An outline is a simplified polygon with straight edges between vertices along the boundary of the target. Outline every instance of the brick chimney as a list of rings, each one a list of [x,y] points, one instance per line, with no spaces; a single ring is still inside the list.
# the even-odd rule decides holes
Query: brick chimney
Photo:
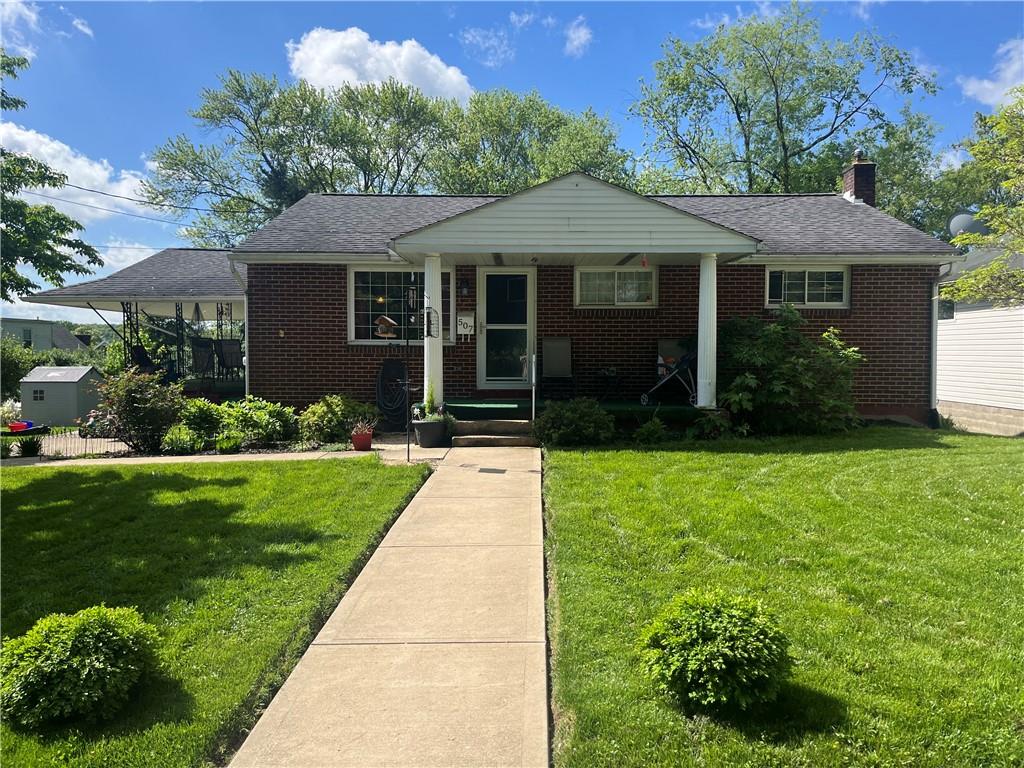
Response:
[[[876,165],[865,158],[862,149],[856,149],[852,163],[843,170],[843,194],[850,199],[855,199],[873,207],[876,205],[875,185],[876,179]]]

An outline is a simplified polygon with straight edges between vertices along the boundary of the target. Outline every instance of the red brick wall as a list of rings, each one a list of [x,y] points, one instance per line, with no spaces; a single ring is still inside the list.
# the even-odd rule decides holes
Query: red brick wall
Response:
[[[301,407],[329,393],[342,393],[370,402],[376,400],[376,377],[384,357],[405,357],[405,345],[383,346],[349,344],[347,329],[347,266],[304,264],[300,265],[250,265],[248,275],[248,358],[250,391],[255,395]],[[472,395],[475,388],[475,340],[444,347],[445,396],[455,397]],[[464,296],[456,289],[456,310],[475,310],[474,267],[458,267],[456,275],[457,286],[464,278],[470,292]],[[410,366],[414,382],[422,386],[422,346],[413,344],[409,350]]]
[[[804,310],[808,333],[818,335],[831,325],[842,329],[845,341],[860,348],[867,359],[858,372],[854,385],[859,409],[866,414],[879,415],[902,414],[925,421],[930,404],[929,367],[931,308],[931,282],[937,270],[933,267],[854,266],[851,270],[850,309]],[[573,308],[573,267],[539,267],[538,272],[538,339],[548,336],[572,336],[577,389],[583,394],[598,394],[602,386],[599,370],[613,365],[619,374],[621,396],[632,397],[652,386],[658,338],[684,338],[697,333],[698,266],[659,267],[659,305],[657,309],[602,310]],[[765,267],[722,265],[718,277],[718,319],[734,316],[773,316],[764,307]]]
[[[328,393],[339,392],[372,402],[381,360],[388,356],[404,356],[404,349],[347,344],[347,267],[336,265],[251,265],[249,273],[249,311],[248,350],[250,391],[262,397],[302,406]],[[859,409],[868,414],[903,414],[924,420],[929,409],[930,290],[934,267],[853,266],[850,309],[805,311],[809,333],[819,334],[831,324],[841,329],[847,342],[860,347],[867,358],[854,384]],[[658,338],[686,337],[697,332],[698,269],[695,265],[659,268],[659,306],[655,309],[574,309],[573,267],[541,266],[537,273],[537,337],[572,336],[575,380],[580,394],[601,394],[600,369],[615,366],[621,378],[616,398],[635,398],[653,383]],[[772,317],[764,308],[764,266],[721,266],[719,273],[718,317],[754,315]],[[445,393],[448,397],[475,396],[477,341],[473,338],[444,347]],[[456,274],[457,310],[475,310],[475,267],[458,267]],[[410,356],[414,381],[422,378],[422,347],[413,345]],[[469,290],[462,296],[460,284]]]

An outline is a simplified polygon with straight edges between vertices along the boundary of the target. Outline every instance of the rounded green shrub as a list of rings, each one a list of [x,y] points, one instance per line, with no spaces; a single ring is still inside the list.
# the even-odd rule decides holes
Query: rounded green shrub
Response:
[[[595,445],[607,442],[614,436],[614,418],[602,409],[596,400],[589,398],[579,398],[567,401],[550,403],[534,421],[534,435],[543,445],[558,446],[578,446]]]
[[[217,452],[221,454],[234,454],[239,452],[243,446],[244,436],[241,432],[231,430],[220,433],[216,438],[215,445]]]
[[[668,439],[669,434],[663,421],[659,417],[655,416],[636,429],[634,433],[634,438],[636,442],[642,445],[653,445],[663,442]]]
[[[101,605],[88,608],[71,615],[55,613],[40,619],[24,636],[5,640],[0,655],[0,705],[6,718],[21,726],[32,728],[46,723],[76,718],[92,720],[110,717],[127,701],[129,693],[143,674],[153,671],[157,663],[157,631],[133,608],[108,608]]]
[[[710,708],[736,707],[744,710],[755,704],[774,700],[782,683],[789,674],[792,662],[788,652],[788,640],[772,618],[755,599],[720,592],[691,590],[670,603],[661,615],[646,629],[642,639],[642,657],[649,675],[660,688],[677,698],[683,705]]]
[[[381,416],[375,406],[363,403],[343,395],[328,395],[307,407],[299,417],[299,434],[303,441],[313,443],[332,443],[348,441],[355,422],[377,420]]]
[[[192,455],[202,450],[206,442],[203,436],[184,424],[176,424],[169,429],[162,441],[162,451],[167,454],[176,455]]]
[[[221,431],[225,416],[224,410],[221,406],[203,398],[190,398],[185,401],[181,414],[180,421],[191,430],[207,440],[211,440]]]
[[[220,406],[224,415],[222,425],[224,431],[238,432],[242,434],[244,444],[248,446],[264,446],[292,439],[297,434],[298,422],[294,408],[249,395],[243,400],[227,402]]]

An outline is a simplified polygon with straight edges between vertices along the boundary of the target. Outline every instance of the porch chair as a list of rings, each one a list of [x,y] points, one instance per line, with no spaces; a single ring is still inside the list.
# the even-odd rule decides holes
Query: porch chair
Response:
[[[655,404],[654,393],[674,379],[680,382],[688,397],[689,404],[696,405],[696,387],[694,374],[697,358],[696,345],[688,340],[658,339],[657,373],[658,380],[654,386],[640,397],[641,405]]]
[[[192,361],[192,375],[200,379],[214,378],[215,366],[215,353],[212,339],[203,337],[189,336]]]
[[[244,371],[244,362],[241,343],[240,339],[219,339],[212,342],[220,372],[226,378],[230,375],[238,375]]]
[[[548,397],[553,394],[557,396],[575,396],[577,391],[576,380],[573,374],[572,357],[572,341],[570,337],[544,337],[542,341],[541,368],[539,387],[544,397]]]

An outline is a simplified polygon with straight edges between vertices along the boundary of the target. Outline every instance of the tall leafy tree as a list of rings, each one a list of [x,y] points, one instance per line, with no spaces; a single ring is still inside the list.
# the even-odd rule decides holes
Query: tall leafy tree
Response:
[[[589,110],[576,114],[561,110],[543,99],[536,92],[517,94],[504,89],[474,93],[465,107],[452,103],[446,110],[444,139],[434,159],[431,176],[433,187],[443,193],[508,194],[572,171],[582,171],[614,183],[632,185],[631,159],[628,153],[618,147],[616,131],[608,121]]]
[[[958,245],[993,249],[998,255],[986,265],[966,272],[943,291],[946,297],[970,303],[988,301],[997,306],[1024,305],[1024,208],[1024,87],[1018,87],[1011,92],[1008,102],[993,115],[979,118],[979,136],[967,145],[975,165],[984,173],[1000,179],[998,196],[980,206],[977,216],[990,230],[987,234],[967,233],[955,237],[953,242]]]
[[[893,122],[878,100],[883,91],[910,94],[919,89],[934,93],[934,79],[913,64],[911,54],[885,43],[875,34],[861,33],[848,40],[824,40],[817,16],[795,2],[776,17],[746,16],[733,25],[723,25],[694,44],[671,36],[665,43],[663,57],[655,63],[655,81],[642,84],[642,97],[631,108],[646,124],[654,156],[667,159],[688,192],[799,192],[809,177],[800,170],[833,144],[858,131],[875,136]]]
[[[25,266],[32,269],[44,280],[56,286],[64,285],[66,275],[86,275],[103,263],[96,250],[75,234],[83,228],[80,223],[49,205],[32,205],[18,195],[22,190],[33,188],[61,188],[66,182],[66,176],[32,157],[12,152],[0,146],[0,288],[0,298],[7,302],[38,289],[39,285],[23,271]],[[4,83],[0,95],[0,109],[6,112],[25,108],[24,100],[9,94],[6,82],[17,78],[18,72],[28,66],[27,58],[9,56],[0,48],[0,69]]]

